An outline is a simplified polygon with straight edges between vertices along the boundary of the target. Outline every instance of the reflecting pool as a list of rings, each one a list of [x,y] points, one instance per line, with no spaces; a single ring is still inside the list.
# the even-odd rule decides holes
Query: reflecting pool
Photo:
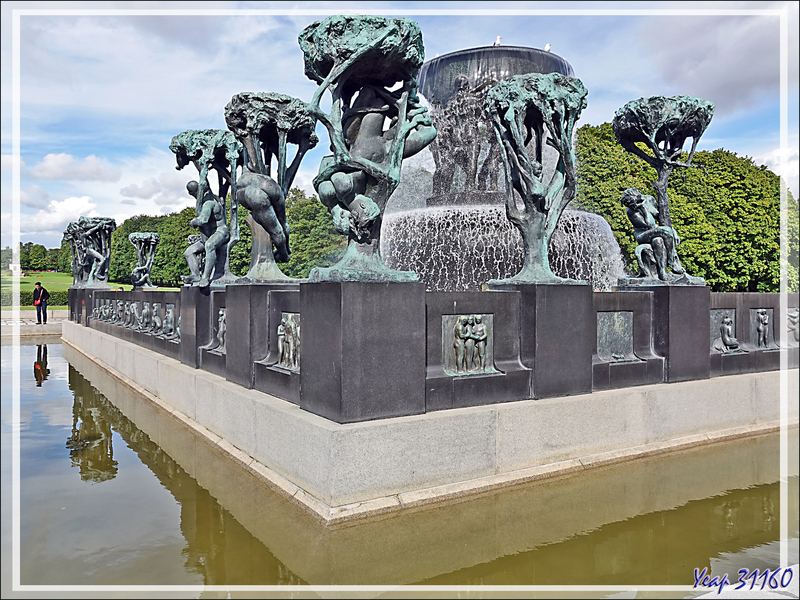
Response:
[[[21,347],[21,491],[20,555],[21,584],[77,585],[298,585],[415,584],[438,585],[692,585],[694,568],[708,567],[716,574],[777,566],[779,530],[778,435],[766,435],[636,462],[540,484],[512,488],[464,501],[329,529],[275,493],[253,475],[139,397],[68,346],[51,341]],[[10,489],[11,346],[2,346],[3,581],[9,581]],[[790,565],[798,562],[798,491],[797,460],[790,461]],[[790,457],[798,454],[796,429],[791,436]]]

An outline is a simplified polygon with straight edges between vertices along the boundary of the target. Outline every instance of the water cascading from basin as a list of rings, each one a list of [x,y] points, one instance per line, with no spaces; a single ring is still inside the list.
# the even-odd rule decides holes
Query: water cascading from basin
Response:
[[[424,195],[426,208],[413,208],[385,213],[382,226],[381,257],[390,268],[415,271],[429,291],[455,291],[478,290],[489,280],[511,277],[521,271],[523,256],[521,235],[506,217],[503,168],[494,134],[485,109],[487,92],[496,83],[522,73],[558,73],[573,76],[572,67],[561,57],[539,49],[510,46],[493,46],[460,51],[434,58],[423,65],[419,78],[421,92],[431,106],[430,113],[438,134],[430,148],[435,168]],[[618,245],[608,224],[602,217],[591,213],[567,210],[562,215],[550,245],[550,265],[555,274],[566,278],[587,281],[597,290],[609,290],[625,272]],[[412,172],[405,169],[395,196],[403,196],[405,186],[419,195],[421,186],[405,178]],[[557,154],[543,156],[544,172],[549,176],[555,168]],[[419,203],[403,199],[402,204],[408,207]]]
[[[504,207],[499,205],[434,207],[389,213],[384,217],[381,253],[384,261],[392,268],[415,271],[429,291],[477,291],[489,280],[513,276],[521,269],[523,257],[522,242],[519,232],[507,219]],[[607,291],[617,284],[617,279],[625,273],[619,247],[607,222],[600,216],[586,211],[564,210],[550,245],[551,268],[556,275],[587,281],[597,290]]]

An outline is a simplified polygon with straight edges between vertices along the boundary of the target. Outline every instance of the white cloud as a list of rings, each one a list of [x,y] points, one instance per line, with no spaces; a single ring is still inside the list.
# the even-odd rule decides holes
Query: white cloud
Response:
[[[115,181],[119,180],[121,173],[119,168],[108,165],[94,155],[87,156],[82,163],[76,160],[74,156],[64,153],[57,154],[47,154],[42,161],[26,172],[27,176],[34,179],[55,180],[102,181]]]
[[[798,195],[800,180],[800,151],[797,146],[788,148],[785,152],[786,167],[783,171],[781,168],[781,157],[782,153],[780,148],[768,152],[753,158],[754,162],[759,165],[761,164],[765,165],[773,172],[784,178],[790,191],[795,198],[800,198]]]
[[[61,201],[51,201],[46,209],[40,210],[34,215],[21,215],[20,229],[22,235],[47,234],[61,233],[71,221],[75,221],[81,216],[98,216],[96,210],[97,206],[88,195],[80,197],[69,197]]]
[[[13,165],[13,156],[10,154],[2,154],[2,172],[11,172]],[[20,160],[21,166],[22,168],[26,167],[24,161]]]
[[[27,188],[20,191],[20,201],[22,205],[34,208],[43,208],[47,207],[50,201],[49,198],[49,193],[38,185],[32,185]]]
[[[149,199],[161,190],[161,184],[154,178],[152,178],[140,184],[131,184],[121,189],[120,190],[121,195],[131,198]]]

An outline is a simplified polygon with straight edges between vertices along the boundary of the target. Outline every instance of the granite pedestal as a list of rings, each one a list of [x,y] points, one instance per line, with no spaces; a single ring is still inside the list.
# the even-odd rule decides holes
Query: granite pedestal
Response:
[[[709,342],[710,330],[709,312],[710,302],[710,288],[703,286],[658,285],[650,287],[636,287],[637,291],[653,291],[654,310],[653,315],[654,326],[653,330],[654,349],[657,354],[666,358],[665,381],[671,382],[684,381],[708,378],[710,374]]]
[[[201,364],[201,352],[200,347],[208,344],[211,337],[211,291],[209,287],[204,288],[194,287],[183,287],[181,291],[181,350],[180,359],[183,364],[195,368],[199,368]]]
[[[518,291],[520,295],[520,331],[522,364],[532,370],[530,398],[541,398],[572,395],[591,392],[592,386],[592,360],[595,323],[591,287],[586,284],[562,285],[540,284],[526,284],[511,286],[489,286],[495,291]]]
[[[425,413],[425,286],[420,283],[300,283],[300,327],[302,334],[300,369],[301,382],[300,399],[301,408],[340,423],[345,423]]]

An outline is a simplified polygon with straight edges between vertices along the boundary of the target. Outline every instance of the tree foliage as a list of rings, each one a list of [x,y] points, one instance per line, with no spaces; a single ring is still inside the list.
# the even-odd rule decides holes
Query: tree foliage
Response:
[[[187,237],[198,232],[189,223],[196,215],[194,207],[188,207],[179,212],[161,216],[140,215],[129,218],[119,225],[112,236],[110,280],[116,282],[129,282],[131,272],[136,264],[136,252],[128,237],[132,232],[157,232],[160,240],[156,250],[151,276],[154,281],[179,282],[182,275],[189,275],[189,269],[183,254],[188,245]],[[292,256],[289,263],[279,265],[285,274],[295,277],[306,277],[314,266],[330,266],[337,261],[346,245],[346,238],[334,232],[329,212],[314,196],[308,197],[300,190],[296,188],[290,191],[287,201],[287,218],[290,223]],[[240,205],[238,211],[240,230],[240,241],[233,247],[230,260],[231,271],[236,275],[244,276],[249,269],[252,236],[246,221],[249,211]],[[69,246],[62,244],[62,249],[66,247],[67,272],[69,270]]]
[[[750,157],[739,157],[735,153],[720,149],[697,152],[694,157],[695,168],[675,170],[669,181],[669,195],[673,224],[682,240],[678,253],[687,272],[704,278],[714,291],[748,291],[771,292],[779,291],[780,178],[765,167],[756,166]],[[610,123],[597,126],[586,125],[579,129],[577,146],[579,187],[576,202],[579,206],[602,215],[609,222],[628,265],[635,265],[633,229],[619,200],[625,188],[636,187],[643,193],[650,193],[657,174],[647,163],[626,151],[617,143]],[[789,193],[789,289],[796,291],[798,287],[798,203]]]
[[[294,188],[289,192],[286,202],[287,219],[290,227],[290,238],[291,258],[288,263],[279,264],[280,271],[292,277],[306,278],[313,267],[327,267],[336,263],[341,257],[347,245],[347,237],[334,232],[332,219],[327,209],[314,195],[308,196],[298,188]]]

